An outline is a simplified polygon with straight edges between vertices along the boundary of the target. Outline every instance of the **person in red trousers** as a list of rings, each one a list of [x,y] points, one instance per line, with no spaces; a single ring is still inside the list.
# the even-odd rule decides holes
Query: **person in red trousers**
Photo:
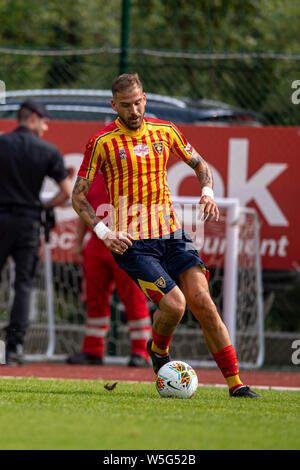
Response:
[[[116,263],[111,253],[93,231],[79,218],[77,228],[77,238],[74,250],[76,261],[83,264],[83,277],[87,307],[87,314],[84,340],[80,351],[67,358],[67,364],[87,364],[102,365],[105,351],[105,340],[110,322],[110,298],[116,285],[118,295],[125,308],[131,344],[131,354],[128,365],[135,367],[149,366],[146,345],[151,333],[151,319],[145,295],[134,282]],[[88,196],[89,202],[95,210],[102,204],[108,204],[108,198],[104,185],[103,177],[100,172],[94,181]],[[87,230],[92,234],[84,248],[84,240]]]

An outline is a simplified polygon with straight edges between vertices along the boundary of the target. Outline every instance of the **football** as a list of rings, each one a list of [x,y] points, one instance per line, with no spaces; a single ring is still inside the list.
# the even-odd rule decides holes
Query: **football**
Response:
[[[156,388],[161,397],[168,397],[184,399],[191,398],[196,392],[198,385],[198,380],[195,370],[188,364],[181,361],[171,361],[161,367],[158,372],[156,380]]]

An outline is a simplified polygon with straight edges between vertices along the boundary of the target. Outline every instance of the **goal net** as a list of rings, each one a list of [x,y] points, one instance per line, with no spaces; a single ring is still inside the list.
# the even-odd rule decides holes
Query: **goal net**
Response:
[[[210,272],[210,289],[212,297],[230,333],[241,367],[261,367],[264,357],[263,312],[259,244],[259,226],[255,210],[239,207],[238,200],[222,198],[216,200],[220,211],[220,222],[213,221],[204,224],[204,235],[199,253]],[[66,222],[60,221],[51,232],[50,244],[42,234],[40,259],[31,299],[30,316],[30,325],[23,348],[29,360],[54,359],[63,359],[68,355],[80,350],[85,331],[86,306],[82,288],[82,268],[74,262],[72,248],[76,225],[75,220]],[[171,346],[172,357],[190,362],[193,366],[216,366],[206,346],[200,325],[194,318],[191,312],[187,307],[183,320],[176,330]],[[126,363],[130,354],[130,343],[125,311],[115,290],[111,298],[111,321],[106,343],[106,362]],[[14,267],[11,259],[3,270],[0,289],[0,325],[2,337],[4,327],[8,322],[9,307],[13,298]],[[197,215],[197,200],[193,198],[172,197],[173,202],[179,216],[184,215],[184,229],[193,233],[193,224]],[[156,306],[149,301],[149,310],[153,314]],[[182,211],[187,205],[191,209]]]
[[[261,271],[259,225],[257,214],[254,209],[240,207],[238,199],[216,198],[220,213],[220,217],[218,223],[214,220],[204,224],[202,236],[200,240],[199,254],[209,269],[210,276],[209,285],[211,295],[217,307],[219,313],[227,327],[238,356],[240,367],[259,367],[263,364],[264,358],[263,296]],[[175,332],[173,344],[177,347],[176,356],[187,359],[192,365],[215,366],[207,347],[200,327],[187,306],[185,317]],[[173,202],[180,206],[189,207],[184,225],[185,229],[191,233],[195,233],[195,229],[191,227],[191,223],[195,224],[195,219],[199,217],[197,210],[198,199],[187,197],[172,197]]]

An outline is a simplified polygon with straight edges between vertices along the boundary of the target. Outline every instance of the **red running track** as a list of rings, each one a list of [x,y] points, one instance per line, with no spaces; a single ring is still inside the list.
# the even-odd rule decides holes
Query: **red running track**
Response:
[[[154,382],[155,376],[152,368],[136,368],[123,366],[113,365],[94,366],[94,365],[83,366],[53,363],[32,363],[25,366],[0,366],[0,377],[28,377],[51,378],[86,379],[114,381]],[[300,372],[277,372],[257,370],[250,371],[242,370],[240,376],[243,382],[253,386],[299,388],[300,392]],[[217,385],[218,384],[225,385],[224,379],[221,373],[218,369],[196,369],[198,377],[199,384]]]

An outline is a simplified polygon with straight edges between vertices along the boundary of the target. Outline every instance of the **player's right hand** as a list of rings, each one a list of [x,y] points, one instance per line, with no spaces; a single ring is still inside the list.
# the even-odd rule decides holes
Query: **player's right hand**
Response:
[[[119,255],[122,255],[128,248],[128,247],[132,246],[132,242],[133,238],[129,233],[120,231],[118,232],[110,231],[102,241],[107,248],[113,252]]]

